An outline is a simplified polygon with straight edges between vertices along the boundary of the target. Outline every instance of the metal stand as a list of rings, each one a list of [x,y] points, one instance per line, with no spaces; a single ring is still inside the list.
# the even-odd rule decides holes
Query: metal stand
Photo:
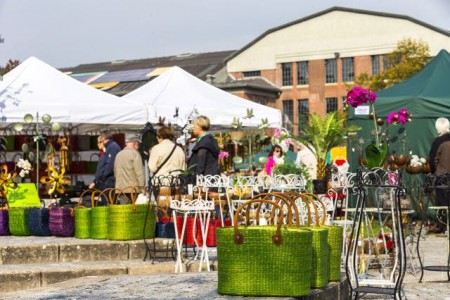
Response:
[[[402,216],[400,201],[400,197],[404,195],[405,191],[401,184],[401,173],[392,172],[381,169],[377,169],[367,170],[361,169],[357,171],[355,186],[357,193],[357,198],[348,249],[345,262],[345,269],[351,292],[352,297],[357,300],[361,295],[366,293],[392,295],[396,299],[401,297],[402,284],[406,268],[406,263],[405,242],[403,233]],[[364,253],[364,239],[361,228],[370,210],[374,210],[378,214],[378,218],[382,235],[382,243],[386,252],[387,251],[386,242],[383,232],[383,225],[385,218],[381,214],[383,207],[378,198],[377,190],[382,189],[387,190],[392,201],[392,206],[390,210],[390,215],[392,219],[392,230],[393,242],[395,246],[393,250],[392,264],[388,266],[375,263],[372,259],[377,256],[371,254],[371,245],[370,238],[368,243],[369,253],[366,257]],[[368,195],[370,191],[374,191],[374,195],[376,202],[376,207],[370,209],[366,207]],[[373,272],[373,269],[379,269],[379,272]],[[384,272],[390,267],[390,272]],[[380,251],[375,247],[375,252]]]
[[[433,175],[428,175],[424,183],[426,192],[430,192],[432,190],[444,190],[446,193],[447,202],[447,206],[432,206],[427,209],[434,209],[438,214],[440,210],[446,210],[446,218],[447,238],[448,242],[447,253],[447,265],[434,265],[424,266],[421,255],[419,250],[420,236],[422,230],[419,231],[419,235],[417,245],[417,250],[419,261],[421,268],[421,275],[419,281],[421,283],[424,275],[424,271],[447,272],[447,280],[450,281],[450,230],[449,232],[450,222],[449,224],[450,218],[449,214],[450,212],[450,174],[447,173],[446,175],[437,176]],[[424,223],[422,221],[421,230]]]

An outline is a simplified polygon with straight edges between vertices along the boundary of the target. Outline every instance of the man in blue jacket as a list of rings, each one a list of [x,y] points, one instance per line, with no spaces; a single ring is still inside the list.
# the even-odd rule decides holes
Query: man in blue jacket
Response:
[[[101,190],[115,187],[114,164],[116,156],[121,149],[119,145],[113,140],[113,135],[110,130],[105,130],[100,133],[98,141],[103,143],[104,147],[104,154],[100,158],[98,162],[94,182],[89,185],[89,188],[95,188]],[[101,204],[106,204],[106,200],[102,199]]]

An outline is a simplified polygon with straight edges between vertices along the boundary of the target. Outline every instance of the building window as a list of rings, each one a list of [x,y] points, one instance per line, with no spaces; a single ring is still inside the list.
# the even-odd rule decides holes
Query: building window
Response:
[[[331,112],[339,110],[338,109],[338,101],[336,97],[329,97],[331,98],[326,98],[326,112],[327,114]]]
[[[342,58],[342,80],[345,82],[353,82],[354,80],[354,58],[352,57],[348,57],[350,58]]]
[[[301,62],[297,62],[297,73],[298,85],[307,85],[309,82],[308,66],[308,62],[306,61],[299,61]]]
[[[293,100],[283,100],[283,118],[282,123],[283,127],[287,129],[288,131],[292,131],[293,111]]]
[[[383,58],[383,70],[387,70],[390,69],[391,66],[390,61],[388,53],[387,55],[384,55]]]
[[[261,71],[249,71],[247,72],[243,72],[243,76],[246,77],[257,77],[261,76]]]
[[[307,123],[309,120],[309,100],[307,99],[298,99],[298,122],[301,123]]]
[[[378,55],[374,55],[371,57],[372,65],[372,75],[379,75],[380,73],[380,56]]]
[[[261,96],[257,96],[256,98],[255,96],[254,102],[259,103],[257,104],[267,105],[268,101],[268,98],[266,97]]]
[[[336,83],[337,81],[337,66],[336,59],[327,59],[329,60],[325,60],[325,65],[326,77],[325,82],[328,83]]]
[[[282,66],[282,85],[285,86],[292,86],[292,63],[283,63]]]

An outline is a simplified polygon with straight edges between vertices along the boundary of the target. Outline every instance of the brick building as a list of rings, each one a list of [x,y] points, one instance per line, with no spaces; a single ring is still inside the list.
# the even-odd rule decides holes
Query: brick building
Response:
[[[262,77],[280,89],[277,99],[266,99],[266,102],[283,111],[285,128],[297,130],[293,124],[299,122],[299,117],[313,111],[323,116],[328,112],[342,109],[347,91],[345,84],[351,84],[360,73],[377,74],[387,67],[384,63],[383,57],[396,48],[399,41],[408,38],[428,44],[433,57],[442,49],[450,50],[450,32],[406,16],[345,8],[334,7],[307,17],[270,29],[227,58],[227,72],[234,78],[239,81]]]

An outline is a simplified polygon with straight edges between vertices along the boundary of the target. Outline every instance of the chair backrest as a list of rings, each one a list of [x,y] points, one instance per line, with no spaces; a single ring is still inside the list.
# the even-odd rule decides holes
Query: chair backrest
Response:
[[[270,191],[274,191],[272,190],[279,191],[292,190],[301,191],[305,189],[306,183],[305,179],[302,175],[294,174],[289,174],[285,175],[281,174],[271,175]]]

